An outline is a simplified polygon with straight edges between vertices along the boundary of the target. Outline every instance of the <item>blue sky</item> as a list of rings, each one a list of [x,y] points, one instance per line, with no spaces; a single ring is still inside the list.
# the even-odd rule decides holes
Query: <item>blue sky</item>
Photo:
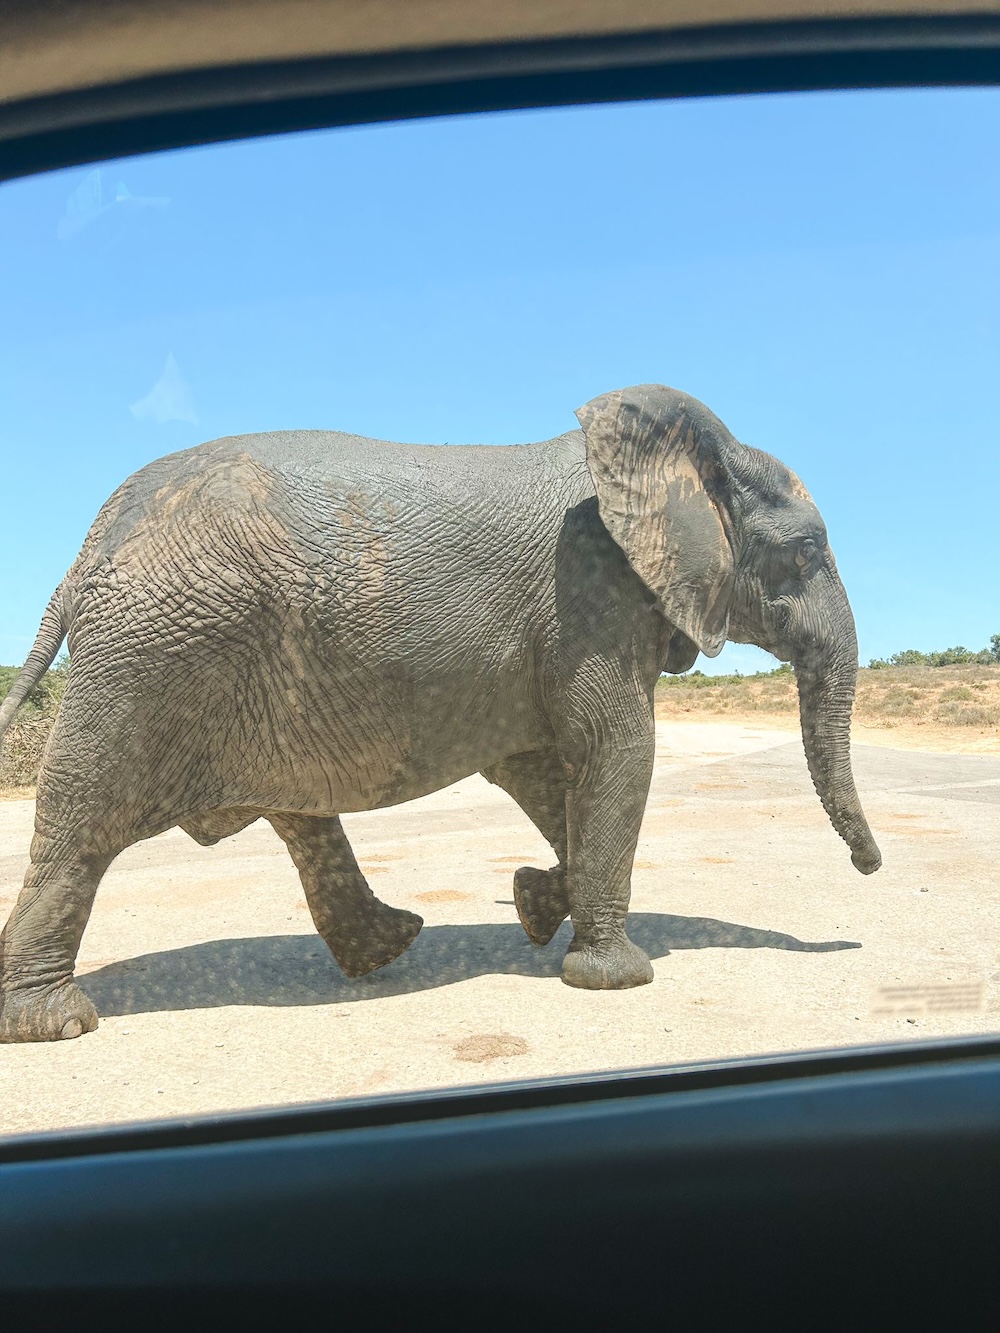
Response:
[[[11,183],[0,188],[0,389],[5,501],[0,529],[0,663],[24,659],[43,608],[103,500],[125,476],[152,458],[220,435],[277,428],[324,427],[410,441],[503,443],[545,438],[575,426],[573,408],[606,389],[657,380],[700,396],[743,440],[776,454],[800,474],[822,510],[858,622],[862,660],[906,647],[982,646],[1000,627],[997,536],[1000,452],[1000,91],[931,90],[722,99],[517,113],[325,132],[151,156]],[[730,646],[704,669],[756,669],[770,658]]]

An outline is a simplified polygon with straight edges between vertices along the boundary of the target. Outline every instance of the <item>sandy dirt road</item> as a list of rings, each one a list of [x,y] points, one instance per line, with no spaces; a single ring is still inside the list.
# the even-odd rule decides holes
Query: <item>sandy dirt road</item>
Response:
[[[886,862],[874,877],[858,876],[811,789],[797,733],[733,724],[660,723],[656,769],[636,862],[630,932],[654,960],[652,986],[618,993],[575,992],[558,979],[569,926],[544,950],[528,943],[513,912],[510,876],[519,864],[550,865],[549,848],[509,798],[477,776],[409,805],[343,819],[359,860],[380,898],[422,913],[427,924],[408,954],[360,982],[344,980],[312,929],[298,880],[282,844],[263,821],[211,850],[199,848],[177,829],[126,851],[105,876],[84,942],[78,976],[103,1016],[97,1033],[63,1044],[0,1047],[0,1134],[352,1097],[406,1090],[1000,1029],[1000,758],[861,746],[855,750],[856,777]],[[0,920],[10,911],[27,862],[34,804],[0,802]],[[923,988],[900,1013],[899,986]],[[928,1012],[942,993],[960,1010]]]

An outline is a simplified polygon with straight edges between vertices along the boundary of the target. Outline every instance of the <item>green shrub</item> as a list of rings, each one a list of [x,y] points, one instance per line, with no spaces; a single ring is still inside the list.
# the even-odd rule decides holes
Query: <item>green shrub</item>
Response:
[[[1000,725],[1000,708],[980,705],[966,706],[964,707],[957,703],[945,703],[938,708],[936,716],[938,721],[952,724],[983,727]]]
[[[886,693],[878,705],[878,710],[886,716],[899,717],[910,715],[915,712],[915,705],[917,698],[912,692],[896,687],[892,687]]]
[[[707,675],[700,670],[695,670],[679,675],[661,675],[658,682],[659,687],[674,688],[718,689],[735,685],[741,685],[749,681],[769,680],[775,678],[791,677],[794,673],[790,663],[783,663],[773,670],[754,673],[748,676],[738,672],[727,675]]]
[[[36,783],[45,747],[55,718],[38,712],[29,712],[14,723],[4,737],[0,754],[0,790],[32,786]]]
[[[885,669],[889,667],[925,666],[938,667],[961,665],[1000,665],[1000,634],[994,634],[990,640],[990,646],[981,650],[971,650],[960,645],[940,651],[925,653],[915,649],[908,649],[894,654],[887,659],[872,659],[869,663],[869,669]]]
[[[18,715],[20,719],[32,713],[41,714],[54,713],[64,694],[68,677],[68,660],[63,655],[28,695]],[[19,673],[20,667],[0,666],[0,702],[5,698]]]
[[[0,790],[35,785],[43,753],[67,684],[68,674],[68,659],[63,655],[30,693],[15,720],[0,743]],[[0,667],[0,701],[6,696],[21,668],[15,667]]]

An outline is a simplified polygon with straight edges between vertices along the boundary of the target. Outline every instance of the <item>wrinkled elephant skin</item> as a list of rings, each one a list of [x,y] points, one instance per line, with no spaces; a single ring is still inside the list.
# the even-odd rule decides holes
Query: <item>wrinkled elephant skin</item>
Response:
[[[652,980],[650,960],[626,935],[631,869],[653,764],[653,689],[662,670],[686,671],[700,651],[715,656],[727,639],[756,643],[794,662],[799,679],[803,735],[816,790],[861,871],[877,869],[879,858],[850,776],[849,727],[857,653],[853,622],[819,515],[799,480],[772,457],[739,444],[703,404],[661,385],[607,393],[578,410],[581,429],[542,443],[508,447],[406,446],[316,430],[221,439],[152,463],[127,480],[104,506],[44,616],[34,648],[0,712],[1,733],[68,635],[72,670],[38,783],[36,831],[24,888],[0,940],[0,1041],[54,1041],[94,1030],[98,1014],[72,980],[76,956],[101,875],[124,847],[178,825],[204,845],[229,836],[261,816],[270,820],[295,862],[317,930],[348,977],[359,977],[394,960],[416,938],[422,919],[378,901],[360,871],[338,816],[411,800],[478,771],[512,795],[551,845],[557,862],[550,870],[522,867],[514,878],[516,911],[531,940],[544,945],[568,914],[576,931],[562,967],[565,982],[586,989],[629,988]]]

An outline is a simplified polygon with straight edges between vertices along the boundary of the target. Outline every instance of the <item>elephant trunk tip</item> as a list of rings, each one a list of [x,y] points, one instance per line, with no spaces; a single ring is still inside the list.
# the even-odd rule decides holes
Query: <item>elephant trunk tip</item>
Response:
[[[882,864],[881,852],[873,839],[869,839],[863,846],[852,850],[851,856],[852,864],[862,874],[869,875],[879,870]]]

